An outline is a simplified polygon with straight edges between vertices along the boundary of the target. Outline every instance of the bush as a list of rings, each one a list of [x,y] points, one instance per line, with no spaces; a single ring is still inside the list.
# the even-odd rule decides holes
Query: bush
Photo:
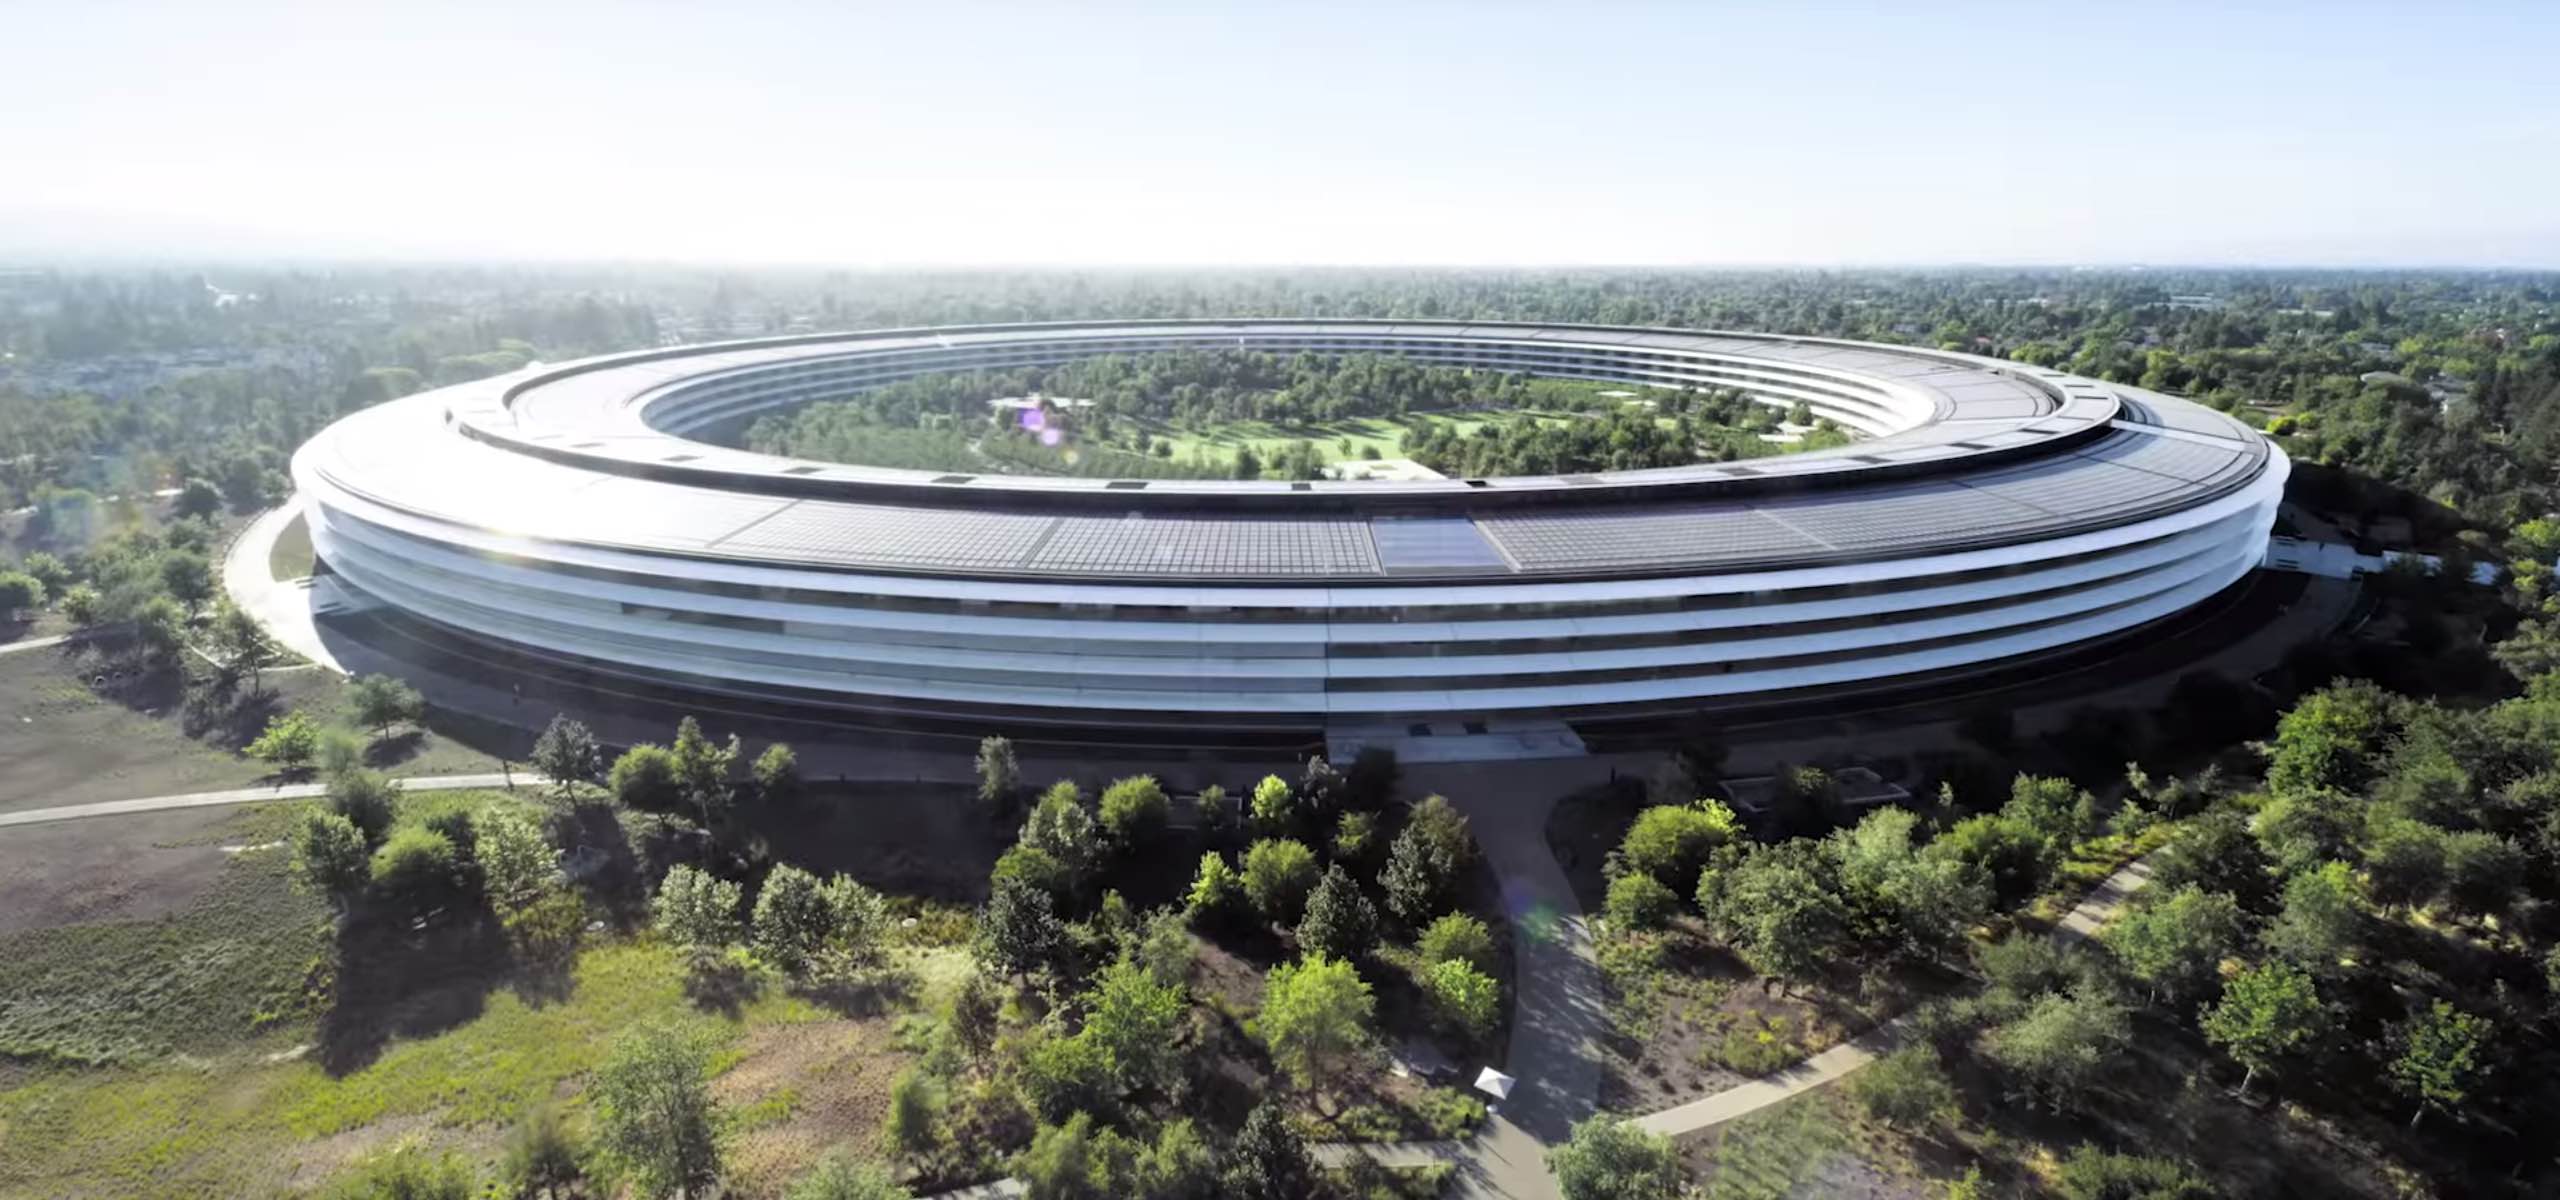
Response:
[[[1719,802],[1709,800],[1690,805],[1652,807],[1641,812],[1621,842],[1619,856],[1623,869],[1647,874],[1676,895],[1686,895],[1696,890],[1698,878],[1713,850],[1734,840],[1740,828],[1731,810]]]
[[[656,930],[678,944],[697,951],[723,948],[737,941],[741,890],[736,883],[722,880],[696,868],[681,865],[668,870],[652,903]]]
[[[403,1146],[368,1159],[333,1182],[324,1194],[330,1200],[472,1200],[474,1185],[471,1169],[458,1157],[448,1152],[432,1155],[414,1146]]]
[[[1294,840],[1264,840],[1254,843],[1244,859],[1243,882],[1246,895],[1265,918],[1284,925],[1294,925],[1317,878],[1314,856],[1307,846]]]
[[[1895,1051],[1855,1074],[1850,1081],[1852,1095],[1876,1118],[1892,1126],[1907,1128],[1924,1127],[1955,1108],[1956,1094],[1932,1047],[1917,1044]]]
[[[1063,1121],[1078,1113],[1109,1113],[1116,1110],[1117,1092],[1109,1054],[1096,1042],[1089,1038],[1051,1035],[1039,1041],[1023,1057],[1019,1073],[1024,1095],[1044,1121]]]
[[[751,926],[757,956],[794,978],[806,977],[814,958],[833,941],[836,931],[836,915],[819,880],[803,869],[786,865],[775,868],[766,879],[755,904]]]
[[[309,763],[318,750],[319,728],[305,713],[295,710],[272,718],[262,734],[245,748],[247,754],[287,772],[297,771]]]
[[[1501,988],[1492,978],[1463,960],[1451,960],[1430,967],[1423,976],[1424,989],[1436,1014],[1452,1028],[1472,1039],[1481,1039],[1490,1035],[1500,1016]]]
[[[1566,1200],[1675,1200],[1682,1188],[1678,1156],[1668,1139],[1647,1134],[1625,1118],[1603,1114],[1575,1124],[1567,1144],[1549,1151],[1546,1162]]]
[[[307,891],[325,897],[343,910],[371,878],[364,838],[352,823],[335,813],[307,812],[295,838],[296,856],[295,865],[296,883]]]
[[[1609,885],[1606,901],[1606,915],[1612,926],[1624,930],[1647,930],[1663,928],[1681,906],[1678,895],[1649,873],[1631,871],[1621,875]]]
[[[2055,1182],[2057,1193],[2066,1200],[2212,1200],[2213,1190],[2176,1161],[2104,1152],[2084,1143],[2064,1163]]]
[[[668,812],[677,809],[683,800],[676,758],[668,749],[654,744],[644,743],[632,747],[614,761],[608,777],[608,785],[617,802],[632,809],[650,812]]]
[[[1191,921],[1204,927],[1234,918],[1244,904],[1245,896],[1242,881],[1223,856],[1213,851],[1203,854],[1186,902],[1185,911]]]
[[[500,1170],[504,1181],[516,1197],[555,1196],[578,1183],[584,1176],[585,1149],[562,1121],[558,1108],[541,1102],[530,1109],[509,1133]]]
[[[375,853],[371,861],[372,884],[390,901],[421,913],[438,906],[451,896],[456,886],[457,857],[453,843],[445,836],[425,828],[404,829],[390,837]]]
[[[891,1153],[920,1159],[931,1153],[941,1140],[943,1115],[947,1105],[945,1094],[937,1081],[919,1069],[911,1067],[899,1074],[893,1082],[887,1111],[883,1118],[882,1141]]]
[[[1453,961],[1465,962],[1489,974],[1496,965],[1495,947],[1486,926],[1481,920],[1467,914],[1450,914],[1440,917],[1425,929],[1418,942],[1418,950],[1425,964],[1432,965]]]
[[[1377,921],[1374,905],[1338,863],[1328,868],[1308,900],[1296,933],[1301,950],[1346,959],[1365,958],[1375,937]]]
[[[1117,846],[1125,850],[1145,847],[1161,836],[1169,820],[1169,802],[1159,782],[1153,776],[1141,775],[1115,781],[1103,792],[1100,807],[1101,825]]]
[[[1017,844],[1004,852],[998,859],[991,873],[991,886],[1008,881],[1018,881],[1048,894],[1055,899],[1065,899],[1072,890],[1073,882],[1066,867],[1044,850],[1031,846]]]
[[[1279,838],[1294,834],[1299,815],[1299,805],[1286,780],[1276,775],[1267,775],[1256,785],[1250,800],[1251,817],[1255,830],[1265,838]]]
[[[326,798],[331,810],[354,825],[369,844],[379,844],[393,823],[397,788],[380,774],[358,770],[333,775],[326,786]]]
[[[880,1165],[854,1159],[841,1153],[831,1153],[793,1184],[784,1194],[784,1200],[912,1200],[913,1194]]]

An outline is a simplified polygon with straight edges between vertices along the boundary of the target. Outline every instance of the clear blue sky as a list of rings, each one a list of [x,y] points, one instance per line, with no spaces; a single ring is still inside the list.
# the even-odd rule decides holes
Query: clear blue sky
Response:
[[[0,254],[664,259],[861,264],[1411,263],[1416,264],[2242,263],[2560,265],[2560,3],[2036,4],[1307,4],[900,3],[479,4],[23,3],[0,5]]]

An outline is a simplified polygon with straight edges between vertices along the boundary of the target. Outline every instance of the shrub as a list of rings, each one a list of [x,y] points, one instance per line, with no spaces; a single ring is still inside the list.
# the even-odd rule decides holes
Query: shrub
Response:
[[[814,958],[833,941],[837,929],[836,914],[817,878],[801,868],[786,865],[775,868],[766,879],[755,904],[751,925],[757,955],[793,978],[806,976]]]
[[[1740,829],[1732,812],[1722,803],[1710,800],[1690,805],[1652,807],[1641,812],[1620,843],[1619,856],[1623,869],[1647,874],[1678,896],[1695,891],[1698,878],[1714,848],[1733,842]]]
[[[1445,798],[1431,795],[1415,806],[1389,852],[1388,862],[1381,878],[1390,911],[1410,925],[1419,925],[1445,911],[1454,885],[1475,851],[1465,820]]]
[[[682,865],[669,869],[653,901],[654,924],[660,933],[678,944],[697,951],[723,948],[737,941],[741,889],[737,883],[722,880],[696,868]]]
[[[307,812],[295,838],[295,871],[297,884],[309,892],[324,896],[343,910],[371,878],[364,838],[352,823],[335,813]]]
[[[1187,898],[1185,911],[1191,921],[1204,926],[1231,919],[1243,905],[1245,899],[1242,881],[1223,856],[1213,851],[1203,854]]]
[[[1116,844],[1124,849],[1145,847],[1162,835],[1169,819],[1169,802],[1161,786],[1153,776],[1141,775],[1115,781],[1105,791],[1101,799],[1100,812],[1102,826]]]
[[[1025,1097],[1045,1121],[1062,1121],[1077,1113],[1116,1111],[1117,1092],[1109,1053],[1098,1043],[1089,1038],[1051,1035],[1037,1042],[1022,1058],[1020,1075]]]
[[[502,1179],[517,1197],[555,1196],[578,1183],[585,1175],[585,1149],[562,1121],[559,1110],[547,1102],[534,1105],[509,1133],[501,1166]]]
[[[1463,960],[1450,960],[1430,967],[1423,976],[1424,989],[1436,1014],[1452,1028],[1472,1039],[1482,1039],[1491,1033],[1500,1016],[1501,987],[1492,978]]]
[[[387,899],[421,913],[441,904],[454,892],[457,862],[454,844],[445,836],[427,829],[413,828],[394,833],[375,853],[371,861],[372,883]]]
[[[854,1159],[841,1153],[830,1153],[784,1192],[784,1200],[912,1200],[913,1194],[880,1165]]]
[[[1465,962],[1489,974],[1496,964],[1495,948],[1485,923],[1471,915],[1454,913],[1440,917],[1425,929],[1418,941],[1418,951],[1425,964],[1432,965],[1453,961]]]
[[[305,712],[294,710],[272,718],[261,735],[245,748],[249,755],[287,772],[297,771],[310,762],[318,749],[319,729]]]
[[[2104,1152],[2085,1144],[2077,1148],[2064,1163],[2055,1182],[2056,1192],[2066,1200],[2212,1200],[2214,1191],[2175,1160]]]
[[[1267,775],[1255,786],[1250,803],[1252,822],[1257,832],[1266,838],[1279,838],[1294,834],[1299,815],[1299,807],[1287,781],[1276,775]]]
[[[1887,1124],[1906,1128],[1922,1128],[1956,1107],[1956,1094],[1932,1047],[1917,1044],[1895,1051],[1858,1072],[1850,1081],[1852,1095],[1874,1116]]]
[[[887,1111],[883,1117],[882,1140],[891,1153],[918,1159],[927,1156],[941,1142],[942,1119],[947,1103],[940,1084],[921,1070],[911,1067],[899,1074],[893,1082]]]
[[[424,701],[416,689],[397,679],[381,675],[370,675],[354,679],[350,693],[357,725],[375,730],[378,737],[387,737],[391,725],[418,720],[424,712]]]
[[[1305,845],[1294,840],[1265,840],[1255,842],[1245,855],[1243,875],[1244,889],[1256,910],[1268,919],[1287,926],[1297,922],[1303,905],[1316,880],[1315,857]]]
[[[1645,1133],[1623,1117],[1603,1114],[1575,1124],[1567,1144],[1548,1151],[1547,1164],[1566,1200],[1675,1200],[1682,1187],[1678,1156],[1668,1139]]]
[[[1623,930],[1645,930],[1662,928],[1678,910],[1680,903],[1678,895],[1651,874],[1631,871],[1623,874],[1611,882],[1607,891],[1606,913],[1611,925]]]
[[[1374,812],[1364,811],[1345,812],[1338,824],[1332,843],[1332,855],[1338,862],[1361,863],[1375,846],[1377,831],[1377,817]]]
[[[402,1146],[363,1161],[355,1169],[337,1178],[324,1194],[330,1200],[471,1200],[474,1188],[471,1170],[460,1158],[448,1152],[432,1155],[414,1146]]]
[[[1374,940],[1377,921],[1374,906],[1342,867],[1338,863],[1328,868],[1310,896],[1295,934],[1302,950],[1345,959],[1364,958]]]
[[[368,844],[378,844],[393,824],[396,787],[381,775],[372,772],[357,770],[334,775],[326,786],[326,799],[332,811],[345,818],[357,828]]]
[[[1066,867],[1046,851],[1031,846],[1018,844],[1006,850],[998,859],[991,873],[991,886],[1008,881],[1018,881],[1049,894],[1054,898],[1065,898],[1072,890],[1072,881]]]
[[[626,807],[651,812],[671,812],[681,804],[683,795],[677,763],[672,752],[656,744],[643,743],[632,747],[615,760],[608,775],[608,785],[617,802]]]
[[[1252,1031],[1266,1043],[1276,1064],[1302,1087],[1316,1087],[1338,1061],[1365,1043],[1374,1013],[1374,998],[1369,986],[1348,963],[1314,954],[1297,963],[1277,965],[1268,975],[1262,1010],[1252,1023]]]

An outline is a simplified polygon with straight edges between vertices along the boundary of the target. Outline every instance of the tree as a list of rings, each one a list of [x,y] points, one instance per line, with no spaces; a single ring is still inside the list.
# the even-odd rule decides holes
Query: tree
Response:
[[[698,955],[730,946],[739,939],[740,886],[691,866],[679,865],[668,870],[652,903],[654,923],[660,934]]]
[[[1854,827],[1825,840],[1825,850],[1835,865],[1846,900],[1862,914],[1870,936],[1889,941],[1901,952],[1921,959],[1943,961],[1955,955],[1967,931],[1987,914],[1991,901],[1990,881],[1982,868],[1954,856],[1925,854],[1913,841],[1918,818],[1903,808],[1883,808],[1869,814]]]
[[[1650,930],[1663,928],[1680,909],[1680,897],[1649,873],[1629,871],[1612,880],[1606,892],[1605,913],[1612,927],[1623,930]]]
[[[272,764],[287,774],[299,771],[309,763],[317,749],[319,729],[308,715],[297,709],[272,718],[261,735],[246,747],[246,752],[253,757]]]
[[[1709,874],[1700,884],[1700,905],[1716,934],[1755,970],[1773,979],[1795,981],[1815,978],[1837,953],[1848,910],[1826,874],[1826,863],[1810,843],[1799,841],[1753,848],[1740,863],[1727,871]]]
[[[992,1049],[1001,1026],[1002,999],[980,971],[968,970],[952,993],[945,1022],[960,1047],[972,1060],[981,1058]]]
[[[766,878],[755,905],[751,923],[753,941],[758,955],[793,978],[806,977],[816,957],[834,941],[837,931],[837,913],[818,878],[795,866],[777,866]]]
[[[1690,804],[1650,807],[1639,814],[1623,839],[1618,850],[1621,869],[1645,873],[1680,896],[1695,893],[1699,874],[1716,848],[1732,843],[1740,833],[1740,825],[1729,808],[1717,801],[1708,800]]]
[[[2395,1030],[2394,1042],[2399,1052],[2388,1068],[2393,1082],[2402,1092],[2419,1102],[2410,1124],[2413,1130],[2430,1108],[2449,1112],[2467,1100],[2470,1087],[2486,1074],[2490,1064],[2480,1057],[2481,1044],[2489,1032],[2488,1022],[2438,999],[2425,1011],[2415,1014]]]
[[[501,915],[527,907],[557,887],[561,878],[556,851],[538,823],[523,815],[501,810],[487,811],[478,822],[476,855],[487,896]]]
[[[1421,981],[1435,1013],[1450,1026],[1468,1038],[1479,1039],[1489,1036],[1500,1017],[1501,987],[1494,979],[1464,960],[1449,960],[1429,967],[1423,972]]]
[[[2151,886],[2168,890],[2191,884],[2205,891],[2229,894],[2247,911],[2261,913],[2271,910],[2277,898],[2271,866],[2241,815],[2229,812],[2207,812],[2184,824],[2156,855]]]
[[[584,724],[562,714],[555,716],[537,740],[532,750],[531,764],[538,773],[552,781],[556,797],[564,801],[574,798],[576,785],[593,781],[602,758],[594,734]]]
[[[1065,868],[1071,890],[1081,887],[1101,860],[1100,835],[1092,814],[1084,805],[1080,789],[1071,781],[1061,781],[1048,788],[1037,800],[1018,835],[1018,844],[1046,853]]]
[[[1027,975],[1047,967],[1055,958],[1066,935],[1050,893],[1025,881],[999,879],[995,884],[989,902],[980,915],[980,951],[984,960],[1008,976]]]
[[[1069,1037],[1043,1033],[1020,1057],[1019,1076],[1024,1096],[1043,1120],[1063,1121],[1078,1113],[1117,1113],[1119,1090],[1109,1054],[1096,1039],[1082,1036]]]
[[[882,1127],[882,1141],[891,1153],[911,1159],[923,1158],[942,1141],[942,1125],[947,1099],[938,1081],[922,1070],[911,1067],[894,1078]]]
[[[1169,802],[1161,786],[1153,776],[1141,775],[1115,781],[1103,793],[1100,804],[1101,827],[1115,844],[1125,851],[1149,846],[1163,833],[1169,818]]]
[[[187,615],[192,616],[216,593],[209,560],[202,554],[190,550],[165,550],[160,559],[160,576],[163,589],[170,598],[179,604]]]
[[[1455,884],[1472,859],[1475,847],[1465,819],[1445,798],[1433,795],[1414,806],[1390,850],[1388,863],[1381,877],[1390,911],[1410,926],[1422,924],[1446,910]]]
[[[2319,1035],[2327,1017],[2311,977],[2298,968],[2281,962],[2262,964],[2243,972],[2227,983],[2220,1001],[2205,1013],[2202,1023],[2203,1034],[2245,1068],[2240,1090],[2244,1095],[2257,1072],[2271,1068]]]
[[[1465,962],[1488,974],[1496,964],[1494,945],[1484,922],[1467,914],[1449,914],[1439,918],[1424,930],[1417,944],[1418,952],[1426,966],[1455,961]]]
[[[474,1193],[473,1171],[465,1161],[450,1152],[431,1155],[415,1145],[402,1145],[363,1160],[356,1169],[336,1179],[322,1195],[325,1200],[470,1200]]]
[[[2369,754],[2387,730],[2390,716],[2390,698],[2369,682],[2355,681],[2324,688],[2304,697],[2280,719],[2272,744],[2267,780],[2271,791],[2280,796],[2324,790],[2358,791],[2370,774]]]
[[[731,776],[741,748],[734,733],[724,745],[710,742],[693,716],[682,717],[670,751],[678,785],[684,800],[693,806],[706,829],[728,815],[733,795]]]
[[[1256,831],[1266,838],[1283,838],[1296,832],[1300,814],[1296,797],[1287,781],[1278,775],[1267,775],[1257,783],[1251,795],[1250,806],[1251,819]]]
[[[619,805],[641,811],[664,812],[674,809],[684,796],[677,763],[669,749],[650,743],[641,743],[631,747],[614,761],[608,776],[608,786]]]
[[[2017,907],[2040,891],[2054,862],[2054,850],[2049,840],[2028,823],[2004,811],[1998,814],[1978,814],[1957,822],[1929,844],[1926,851],[1930,856],[1951,859],[1990,883],[1992,905],[2004,909]]]
[[[795,753],[789,745],[777,742],[767,746],[754,761],[751,770],[758,802],[770,809],[786,808],[797,802],[801,794],[802,784]]]
[[[387,738],[392,725],[416,720],[423,714],[424,702],[417,690],[397,679],[382,674],[358,677],[351,685],[350,695],[358,725],[375,730],[378,738]]]
[[[253,694],[261,688],[263,669],[275,662],[279,655],[279,649],[257,620],[243,610],[226,602],[219,607],[209,630],[210,639],[214,652],[220,657],[227,672],[248,674]]]
[[[913,1193],[898,1182],[885,1168],[873,1163],[857,1160],[841,1153],[830,1153],[786,1190],[783,1200],[913,1200]]]
[[[1339,863],[1329,866],[1309,897],[1295,934],[1301,950],[1354,961],[1365,956],[1375,938],[1377,921],[1375,907]]]
[[[2283,874],[2292,875],[2318,868],[2320,864],[2349,857],[2353,840],[2350,815],[2362,808],[2352,797],[2332,791],[2314,790],[2277,795],[2259,810],[2254,823],[2255,833],[2268,857]]]
[[[2353,952],[2360,938],[2363,914],[2352,877],[2343,863],[2331,863],[2296,876],[2285,885],[2280,913],[2262,935],[2262,942],[2275,954],[2321,976],[2335,976],[2341,969],[2341,961]]]
[[[1231,919],[1246,901],[1242,882],[1223,855],[1211,851],[1203,854],[1186,900],[1185,913],[1195,925],[1206,926]]]
[[[574,1188],[585,1177],[584,1149],[551,1103],[536,1103],[510,1131],[505,1147],[501,1175],[515,1200],[529,1200],[537,1195],[554,1200]]]
[[[2069,993],[2050,993],[2033,1002],[2024,1015],[1993,1030],[1988,1043],[1991,1058],[2015,1077],[2022,1093],[2041,1097],[2057,1111],[2078,1099],[2100,1076],[2129,1039],[2129,1024],[2123,1007],[2100,993],[2085,989]]]
[[[1306,1146],[1292,1128],[1281,1104],[1268,1098],[1253,1108],[1230,1148],[1219,1182],[1219,1195],[1234,1200],[1300,1200],[1316,1194],[1316,1168]]]
[[[343,913],[370,879],[369,855],[365,838],[359,830],[343,816],[326,812],[306,812],[295,836],[295,875],[297,884],[310,893],[324,896]]]
[[[2054,1185],[2063,1200],[2213,1200],[2216,1194],[2210,1186],[2193,1175],[2184,1165],[2169,1159],[2103,1152],[2086,1143],[2076,1148],[2062,1166]]]
[[[443,834],[424,828],[407,828],[394,833],[374,852],[371,862],[372,884],[379,894],[414,913],[424,915],[446,902],[456,890],[457,854],[453,841]]]
[[[980,742],[974,761],[978,782],[978,800],[990,812],[1000,815],[1008,813],[1020,786],[1020,772],[1017,757],[1010,741],[1004,737],[988,736]]]
[[[1135,938],[1131,954],[1157,983],[1171,988],[1187,984],[1195,961],[1194,946],[1182,915],[1169,908],[1155,910],[1148,914]]]
[[[1683,1186],[1677,1152],[1668,1139],[1645,1132],[1624,1118],[1602,1113],[1574,1124],[1567,1144],[1548,1151],[1546,1162],[1565,1200],[1677,1200]]]
[[[1263,840],[1255,842],[1245,855],[1243,872],[1244,890],[1257,911],[1266,919],[1285,926],[1296,924],[1309,891],[1317,880],[1313,853],[1302,843],[1292,840]]]
[[[2443,836],[2448,896],[2454,907],[2477,918],[2506,912],[2522,892],[2528,863],[2523,852],[2511,840],[2483,830],[2463,830]]]
[[[77,629],[88,630],[98,625],[105,617],[103,600],[96,589],[85,583],[72,585],[60,595],[59,607],[65,618]],[[170,610],[174,616],[175,610],[173,605]]]
[[[2445,889],[2447,879],[2444,831],[2418,821],[2400,820],[2387,823],[2371,837],[2363,855],[2367,881],[2373,900],[2382,905],[2403,908],[2422,907]]]
[[[1890,1126],[1916,1129],[1930,1124],[1956,1107],[1956,1094],[1934,1049],[1926,1044],[1903,1047],[1870,1064],[1850,1079],[1851,1093],[1869,1113]]]
[[[1371,811],[1350,811],[1342,814],[1332,841],[1331,853],[1336,862],[1360,865],[1367,860],[1376,843],[1378,815]]]
[[[594,1075],[587,1089],[599,1146],[641,1195],[693,1197],[712,1187],[721,1176],[723,1152],[720,1115],[708,1087],[709,1047],[701,1036],[674,1025],[649,1024],[621,1036]]]
[[[1123,1089],[1169,1088],[1179,1075],[1179,1036],[1188,1012],[1182,987],[1157,981],[1143,966],[1125,958],[1104,969],[1094,992],[1094,1002],[1080,1036],[1091,1038],[1107,1054],[1112,1073]]]
[[[359,831],[368,845],[379,844],[388,833],[394,821],[398,787],[380,774],[359,769],[336,773],[329,778],[324,793],[331,811],[351,822]]]
[[[1341,1060],[1366,1043],[1375,1005],[1372,990],[1349,963],[1316,954],[1274,967],[1268,975],[1262,1008],[1251,1024],[1253,1032],[1269,1047],[1276,1065],[1302,1088],[1317,1088]]]
[[[2146,985],[2154,999],[2181,1003],[2199,997],[2218,977],[2219,963],[2242,947],[2246,932],[2236,903],[2228,895],[2209,893],[2187,884],[2125,914],[2102,932],[2101,938],[2132,978]]]

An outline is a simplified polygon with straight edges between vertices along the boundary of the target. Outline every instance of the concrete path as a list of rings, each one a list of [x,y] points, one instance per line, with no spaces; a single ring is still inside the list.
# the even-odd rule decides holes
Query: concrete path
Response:
[[[334,658],[318,631],[315,618],[335,604],[314,587],[334,595],[334,585],[314,580],[277,581],[272,578],[271,557],[276,541],[300,514],[303,506],[298,495],[259,515],[234,538],[224,555],[220,570],[222,587],[234,605],[257,619],[279,645],[311,662],[343,674],[350,672]]]
[[[310,782],[162,796],[0,813],[0,828],[105,816],[316,797],[325,793],[325,784]],[[398,778],[393,781],[400,789],[422,791],[507,787],[511,777],[516,786],[531,788],[543,785],[545,780],[530,771],[513,774],[468,774]]]
[[[1898,1019],[1816,1055],[1797,1066],[1635,1120],[1639,1128],[1658,1135],[1675,1136],[1714,1127],[1854,1073],[1897,1046],[1904,1022]],[[2152,868],[2147,857],[2128,864],[2100,883],[2053,931],[2052,936],[2057,942],[2074,943],[2089,938],[2113,918],[2151,878]]]
[[[0,655],[23,652],[63,644],[78,636],[77,634],[64,634],[0,644]]]

